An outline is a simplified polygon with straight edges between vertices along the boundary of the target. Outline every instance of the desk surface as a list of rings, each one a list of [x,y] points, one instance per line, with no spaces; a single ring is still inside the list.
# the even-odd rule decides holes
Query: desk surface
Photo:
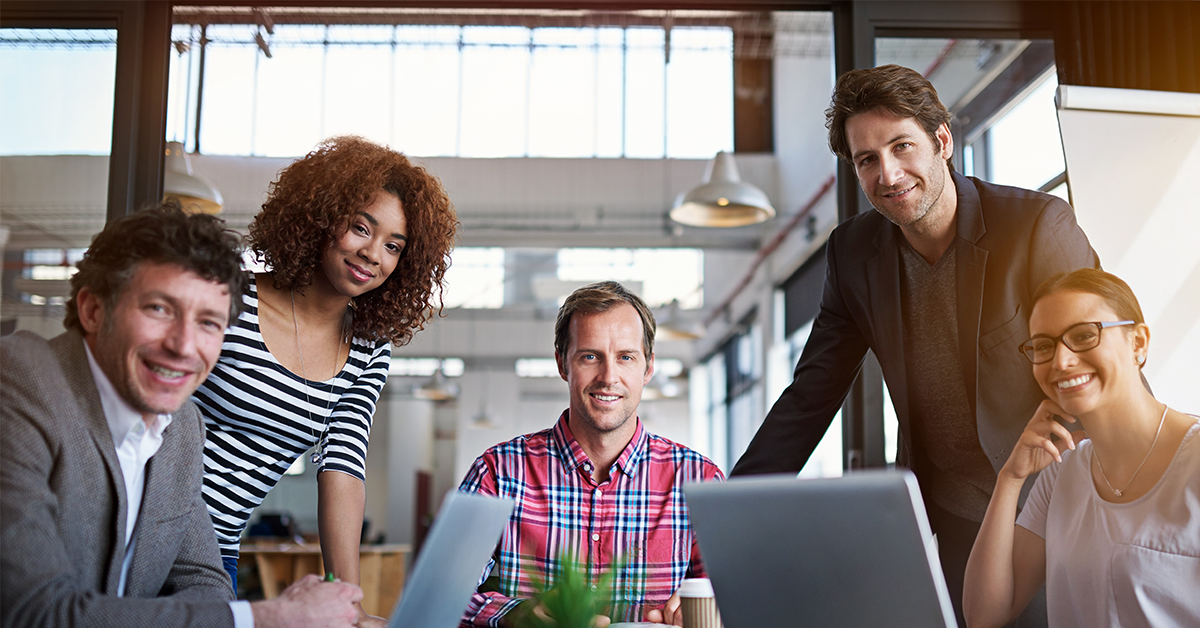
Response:
[[[240,547],[240,552],[245,554],[266,553],[313,554],[320,554],[321,550],[319,543],[271,542],[255,542],[253,543],[243,543]],[[360,554],[383,553],[411,553],[411,544],[365,544],[360,546]]]

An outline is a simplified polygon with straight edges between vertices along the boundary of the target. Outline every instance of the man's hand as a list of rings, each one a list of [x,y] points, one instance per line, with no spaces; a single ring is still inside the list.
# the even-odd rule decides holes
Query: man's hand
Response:
[[[654,609],[650,610],[645,613],[644,620],[648,622],[665,624],[679,626],[683,626],[683,619],[681,609],[681,600],[677,591],[668,600],[661,609]]]
[[[532,617],[537,624],[543,626],[557,626],[557,622],[548,614],[544,605],[536,599],[527,599],[519,604],[517,608],[501,619],[501,626],[505,628],[512,628],[519,623],[524,623],[525,618]],[[592,621],[591,628],[607,628],[613,621],[606,615],[596,615]]]
[[[387,624],[387,619],[380,617],[368,614],[358,606],[359,615],[358,616],[357,628],[386,628]]]
[[[276,599],[252,603],[252,609],[256,628],[353,628],[359,616],[356,604],[364,597],[361,589],[354,585],[341,582],[323,582],[321,578],[310,573],[287,588]]]

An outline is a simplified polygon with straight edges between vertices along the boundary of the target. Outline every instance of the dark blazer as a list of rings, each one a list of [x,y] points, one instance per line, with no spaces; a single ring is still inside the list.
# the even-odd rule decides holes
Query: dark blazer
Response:
[[[959,358],[982,448],[998,473],[1043,396],[1017,346],[1029,338],[1027,320],[1034,291],[1048,277],[1082,267],[1099,267],[1099,260],[1076,221],[1071,207],[1059,198],[1029,190],[995,185],[953,172],[957,196],[956,279]],[[909,400],[921,391],[910,390],[906,372],[901,304],[899,247],[903,237],[900,229],[874,210],[849,219],[834,230],[827,244],[827,274],[820,310],[795,371],[794,381],[779,398],[731,475],[800,471],[844,401],[869,348],[877,355],[899,420],[901,437],[897,461],[921,473],[921,449],[938,445],[913,441]]]
[[[122,473],[79,332],[69,331],[48,342],[24,331],[0,340],[0,422],[4,455],[0,465],[0,624],[4,626],[87,627],[172,626],[233,626],[230,581],[220,561],[213,527],[201,495],[203,424],[198,411],[190,402],[174,415],[159,451],[148,461],[136,548],[126,581],[125,598],[115,596],[125,551],[126,494]]]

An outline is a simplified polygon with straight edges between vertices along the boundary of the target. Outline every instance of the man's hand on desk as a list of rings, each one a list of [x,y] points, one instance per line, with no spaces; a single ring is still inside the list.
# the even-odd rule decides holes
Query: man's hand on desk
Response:
[[[682,611],[680,610],[681,602],[678,591],[669,598],[661,609],[655,609],[647,611],[644,618],[647,622],[659,623],[679,626],[683,625]]]
[[[357,603],[364,597],[361,589],[356,585],[340,582],[325,582],[318,576],[309,574],[285,589],[276,599],[251,603],[256,628],[303,628],[314,627],[354,628],[359,617]]]
[[[517,606],[512,612],[501,618],[500,625],[504,628],[514,628],[519,625],[526,625],[530,623],[527,619],[528,615],[533,617],[539,626],[553,626],[557,625],[554,619],[548,614],[544,605],[536,599],[527,599]],[[607,628],[611,623],[611,619],[603,615],[596,615],[592,622],[592,628]]]

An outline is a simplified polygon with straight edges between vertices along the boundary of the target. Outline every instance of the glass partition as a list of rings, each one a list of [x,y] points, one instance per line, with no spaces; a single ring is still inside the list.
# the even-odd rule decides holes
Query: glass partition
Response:
[[[108,29],[0,28],[0,246],[4,259],[0,313],[4,334],[24,328],[49,337],[62,331],[63,304],[69,293],[69,279],[81,254],[95,233],[103,228],[106,215],[109,159],[113,129],[113,97],[115,89],[117,30]]]

